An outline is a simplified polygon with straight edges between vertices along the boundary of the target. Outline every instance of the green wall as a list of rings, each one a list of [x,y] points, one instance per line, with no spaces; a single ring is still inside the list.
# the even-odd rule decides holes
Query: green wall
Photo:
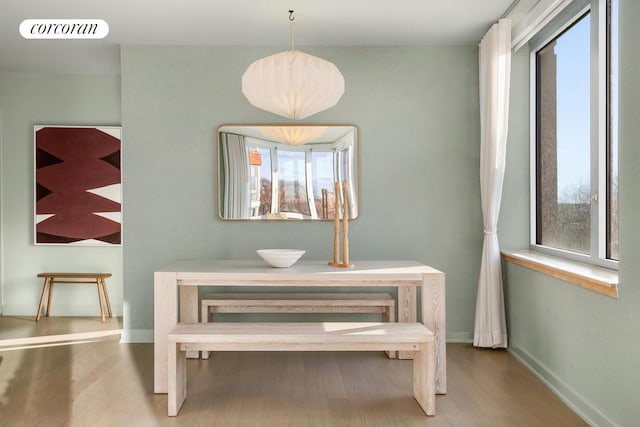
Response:
[[[2,219],[3,217],[2,210],[3,212],[2,193],[3,179],[1,169],[0,171],[0,315],[2,315],[4,310],[3,307],[3,297],[4,293],[3,282],[2,278],[3,278],[3,221]],[[3,139],[3,123],[2,119],[3,115],[1,105],[0,103],[0,166],[2,163]]]
[[[482,234],[479,188],[479,127],[477,46],[458,47],[385,47],[300,48],[336,63],[346,78],[346,92],[337,106],[307,119],[304,123],[346,123],[358,126],[361,146],[361,217],[349,226],[351,259],[414,259],[436,267],[447,273],[447,332],[449,340],[471,339]],[[177,260],[194,257],[257,259],[255,249],[271,247],[299,247],[307,250],[306,259],[328,260],[331,256],[333,226],[328,222],[223,222],[216,213],[215,129],[223,123],[279,123],[287,120],[252,107],[241,94],[241,74],[253,60],[276,52],[271,48],[245,47],[173,47],[123,46],[122,51],[122,116],[125,133],[124,158],[124,232],[125,324],[131,340],[150,339],[153,322],[153,272]]]
[[[637,186],[640,181],[640,145],[637,140],[640,133],[640,87],[637,78],[640,67],[640,30],[636,22],[640,12],[640,4],[634,0],[620,0],[620,131],[619,135],[620,163],[620,228],[619,299],[613,299],[512,264],[504,265],[511,352],[519,357],[593,425],[608,426],[640,426],[640,368],[640,313],[640,225],[638,214],[640,210],[640,193]],[[529,197],[528,80],[528,55],[524,48],[514,56],[507,166],[500,225],[500,236],[503,247],[527,248],[529,240]]]
[[[43,74],[4,72],[0,74],[0,108],[2,115],[0,197],[2,209],[0,216],[2,220],[2,314],[7,315],[35,316],[42,286],[36,275],[44,271],[103,271],[112,273],[113,277],[106,281],[114,314],[121,315],[123,289],[122,247],[83,247],[37,246],[33,245],[34,225],[34,178],[33,126],[37,124],[66,125],[120,125],[120,76],[110,75]],[[99,308],[96,287],[77,285],[56,287],[51,308],[53,315],[99,316]]]

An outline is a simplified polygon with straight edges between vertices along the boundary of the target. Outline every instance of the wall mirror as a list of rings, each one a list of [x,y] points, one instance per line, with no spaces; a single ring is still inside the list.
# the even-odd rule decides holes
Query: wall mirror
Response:
[[[335,182],[344,183],[346,197],[348,204],[349,218],[354,219],[359,216],[358,159],[358,142],[357,127],[350,125],[238,125],[224,124],[217,129],[218,202],[219,214],[222,219],[232,220],[332,220],[335,215],[336,195]]]

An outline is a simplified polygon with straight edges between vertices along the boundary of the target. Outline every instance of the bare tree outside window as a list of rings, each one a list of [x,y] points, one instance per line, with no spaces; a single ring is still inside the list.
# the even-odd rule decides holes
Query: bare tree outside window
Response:
[[[537,207],[537,244],[582,253],[590,253],[590,197],[591,191],[589,183],[590,165],[590,129],[585,118],[590,117],[590,40],[589,36],[590,18],[587,14],[537,53],[537,106],[538,110],[537,179],[538,194]]]
[[[279,181],[279,212],[297,213],[309,216],[310,210],[308,201],[306,184],[305,153],[302,151],[293,151],[277,150],[278,162],[280,174]],[[285,175],[284,171],[287,171]]]

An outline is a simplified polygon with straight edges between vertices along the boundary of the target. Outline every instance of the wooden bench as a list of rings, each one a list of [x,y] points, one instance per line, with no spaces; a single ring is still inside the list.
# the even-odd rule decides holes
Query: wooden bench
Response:
[[[211,321],[215,313],[382,313],[382,321],[395,322],[395,301],[389,294],[381,293],[250,293],[215,293],[205,295],[201,301],[202,315],[202,322]]]
[[[111,277],[111,273],[41,273],[36,276],[39,278],[44,278],[44,282],[42,292],[36,317],[36,322],[40,319],[43,306],[45,299],[48,293],[48,298],[46,310],[46,317],[49,317],[54,284],[95,284],[97,287],[102,322],[105,322],[105,313],[104,308],[105,302],[107,308],[109,317],[112,317],[112,312],[106,286],[106,278]]]
[[[381,313],[383,322],[395,322],[395,301],[389,294],[383,293],[257,293],[244,292],[246,293],[213,293],[205,295],[201,301],[201,322],[209,322],[215,319],[215,313]],[[202,351],[202,359],[208,359],[210,352]],[[395,352],[388,352],[390,358],[395,357]]]
[[[265,323],[254,323],[244,322],[230,323],[215,322],[211,323],[187,324],[178,323],[168,334],[168,416],[177,415],[187,395],[186,351],[393,351],[398,350],[414,352],[413,363],[413,393],[416,400],[427,415],[435,415],[435,371],[434,334],[420,323],[389,323],[385,322],[367,323],[350,322]]]

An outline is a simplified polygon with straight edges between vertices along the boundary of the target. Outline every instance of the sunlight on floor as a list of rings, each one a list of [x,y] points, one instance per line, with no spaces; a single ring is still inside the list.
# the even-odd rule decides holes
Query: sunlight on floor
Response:
[[[9,357],[1,353],[0,354],[0,372],[3,372],[0,376],[0,406],[7,405],[8,401],[7,393],[9,389],[11,382],[15,377],[17,371],[21,365],[22,357],[21,355],[16,355],[13,357]]]

